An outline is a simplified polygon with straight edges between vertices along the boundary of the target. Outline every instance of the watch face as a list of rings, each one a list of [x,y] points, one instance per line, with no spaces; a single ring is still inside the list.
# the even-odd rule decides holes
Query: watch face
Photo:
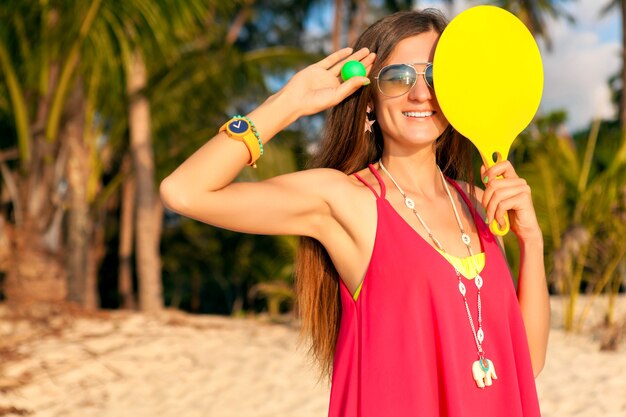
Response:
[[[246,132],[249,128],[249,125],[247,121],[243,119],[238,119],[233,121],[228,124],[228,129],[233,133],[238,134],[242,134]]]

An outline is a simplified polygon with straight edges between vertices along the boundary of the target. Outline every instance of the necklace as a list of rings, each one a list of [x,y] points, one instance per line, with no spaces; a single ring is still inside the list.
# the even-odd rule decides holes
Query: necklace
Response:
[[[452,205],[459,229],[461,233],[461,240],[466,246],[471,259],[473,260],[477,274],[474,279],[477,291],[478,330],[476,330],[466,297],[466,287],[462,280],[459,270],[455,267],[455,271],[458,281],[458,288],[464,302],[469,322],[477,349],[478,359],[472,365],[472,375],[478,387],[483,388],[492,384],[492,378],[497,379],[492,361],[486,358],[484,350],[482,346],[485,336],[482,326],[482,314],[481,291],[483,284],[483,280],[479,273],[471,246],[471,238],[465,231],[452,196],[446,181],[440,168],[437,167],[444,187]],[[432,232],[415,208],[415,203],[403,190],[384,166],[381,159],[378,161],[381,168],[384,172],[391,180],[404,198],[404,203],[414,214],[427,233],[430,238],[443,253],[447,253],[442,245]]]

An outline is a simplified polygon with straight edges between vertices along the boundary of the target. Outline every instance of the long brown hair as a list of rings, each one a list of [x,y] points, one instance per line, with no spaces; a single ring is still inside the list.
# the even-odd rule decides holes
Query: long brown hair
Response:
[[[334,354],[341,316],[341,302],[339,294],[339,276],[326,250],[317,240],[307,237],[301,237],[295,267],[297,302],[302,324],[301,333],[311,343],[309,352],[319,365],[322,377],[331,378]],[[374,134],[364,133],[367,103],[373,103],[374,87],[374,83],[368,88],[361,88],[329,111],[323,137],[316,153],[309,164],[310,168],[333,168],[348,174],[359,171],[380,158],[383,150],[383,137],[380,128],[374,123]],[[365,46],[378,55],[369,74],[378,73],[396,45],[403,39],[433,30],[441,34],[448,22],[441,12],[435,9],[426,9],[422,11],[397,12],[376,22],[361,35],[354,46],[355,51]],[[473,185],[471,158],[471,144],[449,126],[436,141],[436,158],[445,175],[455,179],[463,179]]]

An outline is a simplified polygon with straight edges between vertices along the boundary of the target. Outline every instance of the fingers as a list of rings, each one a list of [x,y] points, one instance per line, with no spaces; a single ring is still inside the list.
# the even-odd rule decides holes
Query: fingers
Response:
[[[333,104],[335,105],[342,101],[346,97],[350,95],[356,91],[365,84],[369,84],[370,80],[366,77],[352,77],[338,86],[336,92],[337,92],[336,96],[337,98]]]
[[[372,68],[374,62],[376,58],[376,54],[372,52],[370,52],[366,57],[361,60],[361,63],[365,66],[366,70],[366,74],[369,75]]]
[[[353,53],[353,48],[343,48],[329,55],[325,58],[312,65],[329,71],[336,76],[339,76],[342,67],[345,62],[352,60],[361,61],[366,68],[371,67],[375,57],[375,54],[370,52],[368,48],[362,48]]]
[[[342,68],[345,63],[346,62],[351,60],[360,61],[362,62],[364,66],[367,65],[361,61],[367,58],[372,54],[368,48],[362,48],[346,57],[342,60],[338,62],[329,69],[335,76],[339,76]],[[373,63],[373,58],[372,61]]]
[[[483,183],[487,184],[491,181],[495,179],[499,176],[506,178],[518,178],[518,176],[509,160],[505,160],[497,163],[488,169],[483,166],[481,168],[481,178]]]
[[[504,216],[508,210],[517,210],[522,208],[531,200],[530,196],[531,190],[526,181],[518,176],[509,160],[504,160],[487,169],[483,165],[481,168],[481,177],[486,186],[485,191],[483,194],[482,203],[486,211],[485,223],[490,223],[495,219],[502,229],[505,223]]]
[[[325,58],[312,65],[320,67],[327,70],[336,65],[340,61],[344,60],[347,57],[353,52],[352,48],[343,48],[329,55]]]
[[[501,227],[504,225],[504,215],[509,210],[515,210],[522,209],[530,200],[531,191],[530,187],[524,179],[518,178],[513,179],[499,179],[494,181],[488,185],[483,195],[482,203],[486,211],[486,217],[485,222],[490,223],[494,219],[499,223]]]

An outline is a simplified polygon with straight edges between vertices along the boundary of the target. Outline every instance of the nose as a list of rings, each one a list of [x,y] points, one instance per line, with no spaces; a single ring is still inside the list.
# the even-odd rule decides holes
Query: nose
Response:
[[[425,76],[423,74],[419,74],[416,81],[415,85],[409,91],[409,99],[419,101],[421,102],[429,100],[432,98],[432,93],[425,80]]]

